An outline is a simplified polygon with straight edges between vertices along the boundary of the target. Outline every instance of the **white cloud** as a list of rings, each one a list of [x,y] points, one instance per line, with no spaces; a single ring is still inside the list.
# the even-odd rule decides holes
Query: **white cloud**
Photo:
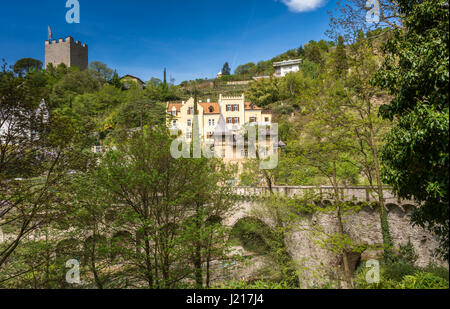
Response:
[[[322,6],[327,1],[325,0],[281,0],[281,2],[282,2],[288,6],[291,11],[296,12],[302,12],[311,11],[316,9]]]

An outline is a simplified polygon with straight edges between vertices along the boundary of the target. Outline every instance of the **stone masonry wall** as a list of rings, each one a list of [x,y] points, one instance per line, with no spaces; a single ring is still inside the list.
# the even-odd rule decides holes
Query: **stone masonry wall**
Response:
[[[288,252],[296,263],[301,274],[300,278],[303,287],[311,287],[311,285],[323,283],[340,262],[337,256],[329,250],[322,248],[318,241],[321,235],[329,235],[338,233],[338,222],[335,213],[319,213],[302,215],[296,224],[294,230],[288,234],[285,240],[288,248]],[[433,256],[438,246],[437,237],[421,227],[413,226],[410,221],[410,217],[414,209],[413,205],[408,204],[400,205],[390,203],[386,204],[387,214],[391,235],[396,248],[411,241],[418,258],[416,265],[424,267],[433,262],[439,265],[448,265],[440,259]],[[344,231],[350,235],[352,243],[360,245],[383,245],[378,206],[363,206],[358,212],[344,216]],[[241,218],[252,217],[252,210],[259,207],[261,200],[250,200],[238,202],[238,211],[224,221],[229,227],[233,227]],[[255,272],[262,267],[261,256],[255,258],[255,263],[258,267],[246,265],[237,265],[231,273],[233,278],[242,279],[258,277]],[[361,255],[363,260],[371,259],[369,249]],[[268,218],[259,218],[269,226],[273,225]],[[247,256],[252,254],[239,247]],[[322,231],[316,235],[314,231]],[[391,201],[397,200],[391,197]]]
[[[73,37],[69,37],[65,39],[54,40],[45,42],[45,68],[51,62],[55,67],[62,63],[64,63],[67,67],[76,66],[83,70],[88,68],[88,44],[83,44],[78,41],[74,41]]]

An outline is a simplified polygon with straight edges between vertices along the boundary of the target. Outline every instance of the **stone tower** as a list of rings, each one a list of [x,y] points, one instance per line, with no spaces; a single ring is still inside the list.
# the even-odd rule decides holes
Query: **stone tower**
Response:
[[[74,40],[73,38],[69,36],[65,39],[54,40],[50,41],[45,41],[45,69],[49,63],[52,63],[55,67],[62,63],[63,63],[68,67],[76,66],[83,70],[87,69],[88,65],[88,45]]]

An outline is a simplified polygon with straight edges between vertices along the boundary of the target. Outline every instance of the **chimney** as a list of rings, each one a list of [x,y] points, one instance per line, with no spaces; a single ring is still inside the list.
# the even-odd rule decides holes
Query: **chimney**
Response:
[[[207,100],[207,103],[210,103],[211,101],[209,97]]]
[[[182,101],[182,105],[184,106],[185,102],[186,101]]]

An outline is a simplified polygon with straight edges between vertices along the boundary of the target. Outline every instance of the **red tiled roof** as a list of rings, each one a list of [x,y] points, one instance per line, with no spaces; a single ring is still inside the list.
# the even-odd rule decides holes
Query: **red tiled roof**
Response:
[[[167,112],[172,112],[173,108],[174,107],[175,107],[177,112],[180,112],[182,105],[182,103],[169,103],[168,106]]]
[[[204,111],[204,114],[220,114],[220,105],[217,103],[199,103],[202,107]],[[210,113],[210,107],[212,107],[212,111]]]
[[[251,102],[245,102],[245,110],[262,110],[261,108],[253,104],[253,107]]]
[[[204,111],[204,114],[220,114],[220,107],[219,103],[213,102],[209,103],[203,102],[198,104],[202,107]],[[263,109],[255,105],[254,104],[252,109],[252,103],[248,102],[245,102],[245,110],[249,111],[250,110],[261,111],[264,113],[271,113],[271,112],[267,110],[263,110]],[[171,112],[173,108],[174,106],[179,114],[182,106],[182,103],[170,102],[168,104],[168,108],[167,112]],[[210,112],[210,106],[214,109]]]

